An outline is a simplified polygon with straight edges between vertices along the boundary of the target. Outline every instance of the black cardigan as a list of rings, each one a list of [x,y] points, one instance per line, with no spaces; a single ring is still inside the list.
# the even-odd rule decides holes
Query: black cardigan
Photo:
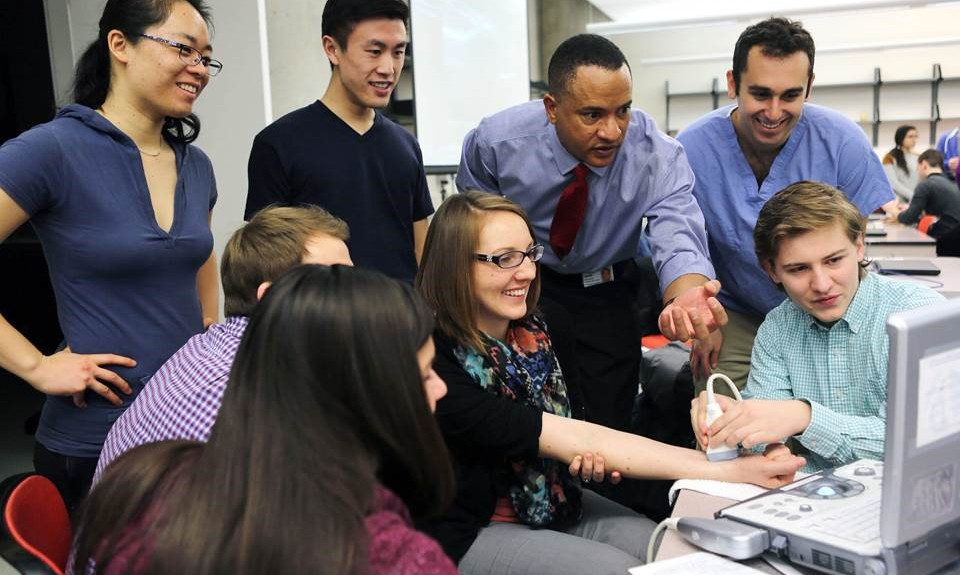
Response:
[[[438,331],[434,335],[436,354],[433,367],[448,387],[448,394],[437,403],[437,419],[454,463],[457,479],[457,494],[449,510],[438,519],[418,525],[420,529],[434,537],[454,561],[459,562],[476,538],[479,529],[489,523],[499,496],[506,495],[506,458],[534,459],[538,454],[543,414],[539,410],[484,391],[465,370],[453,353],[456,344]]]

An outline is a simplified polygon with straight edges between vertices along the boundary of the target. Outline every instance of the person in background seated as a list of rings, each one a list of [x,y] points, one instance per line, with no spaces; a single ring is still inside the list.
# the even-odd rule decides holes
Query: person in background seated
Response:
[[[531,224],[520,206],[505,197],[467,190],[448,198],[440,207],[428,231],[417,287],[436,314],[437,373],[449,384],[449,394],[438,402],[437,418],[458,470],[458,492],[454,503],[441,518],[420,526],[439,540],[464,574],[521,573],[620,573],[643,562],[644,552],[655,523],[629,509],[581,487],[581,482],[602,481],[607,469],[632,478],[708,478],[778,486],[789,480],[804,461],[786,452],[711,464],[703,454],[572,418],[565,385],[545,323],[534,314],[539,294],[538,264],[544,248],[535,242]]]
[[[326,0],[321,25],[323,49],[331,67],[331,79],[321,99],[281,117],[261,131],[253,141],[248,164],[249,185],[245,211],[245,220],[267,205],[319,205],[347,222],[353,228],[349,248],[357,265],[378,270],[412,284],[426,232],[428,216],[434,211],[427,185],[420,146],[413,135],[378,111],[387,106],[400,78],[408,45],[407,25],[409,6],[402,0]]]
[[[701,447],[725,445],[751,448],[793,438],[809,462],[804,470],[814,471],[864,458],[882,459],[884,451],[888,342],[885,326],[888,314],[943,301],[943,297],[929,288],[867,272],[864,251],[865,219],[842,192],[824,183],[803,181],[791,185],[774,195],[760,211],[754,235],[756,255],[770,278],[789,298],[768,313],[758,331],[753,350],[749,379],[742,402],[716,396],[725,413],[708,428],[706,424],[706,391],[692,402],[691,421]]]
[[[71,510],[87,493],[107,431],[162,364],[190,338],[218,319],[219,311],[216,258],[209,224],[217,194],[212,162],[193,142],[199,137],[200,121],[191,111],[210,80],[223,66],[211,57],[210,10],[202,0],[111,0],[87,4],[103,6],[97,36],[78,59],[73,86],[75,103],[60,109],[55,118],[5,143],[0,150],[0,241],[29,220],[41,241],[57,303],[57,312],[64,339],[56,353],[45,355],[0,316],[0,366],[47,395],[35,437],[34,467],[55,484]],[[16,270],[3,270],[4,278],[16,277]]]
[[[118,419],[107,436],[92,483],[97,484],[105,468],[122,453],[142,444],[171,439],[206,441],[217,415],[237,348],[249,321],[249,316],[266,286],[288,270],[300,264],[353,265],[345,242],[349,236],[347,224],[318,207],[269,207],[259,212],[232,235],[224,251],[221,268],[226,320],[193,337],[160,368],[131,407]]]
[[[883,158],[882,163],[885,172],[894,192],[902,202],[910,202],[917,184],[917,165],[918,159],[914,149],[917,139],[917,131],[914,126],[904,125],[898,127],[894,135],[895,145]]]
[[[908,207],[897,216],[898,222],[906,224],[916,224],[924,214],[938,217],[937,221],[931,224],[926,233],[937,240],[936,249],[937,256],[960,256],[960,189],[946,177],[943,171],[943,156],[938,150],[928,149],[919,156],[918,167],[920,181]]]
[[[703,391],[708,375],[715,370],[730,377],[742,390],[747,381],[754,338],[765,315],[786,298],[767,281],[767,275],[753,253],[753,228],[763,203],[780,190],[797,181],[810,180],[823,181],[843,191],[865,216],[883,206],[890,213],[896,207],[896,200],[878,158],[861,128],[838,112],[807,102],[814,82],[815,45],[812,36],[797,22],[775,17],[751,25],[742,32],[733,51],[732,68],[726,73],[728,96],[737,102],[709,113],[681,131],[677,139],[683,145],[697,180],[692,191],[704,214],[709,240],[710,255],[723,288],[717,297],[728,312],[728,324],[705,339],[695,340],[690,356],[697,392]]]
[[[341,266],[305,265],[290,271],[273,284],[253,312],[237,353],[220,413],[207,443],[172,441],[142,445],[118,458],[91,492],[77,520],[73,571],[112,575],[152,573],[206,575],[217,573],[255,574],[274,573],[453,575],[457,570],[435,541],[412,528],[411,518],[423,518],[446,508],[454,489],[451,465],[431,411],[447,388],[433,370],[432,313],[409,287],[374,271]]]

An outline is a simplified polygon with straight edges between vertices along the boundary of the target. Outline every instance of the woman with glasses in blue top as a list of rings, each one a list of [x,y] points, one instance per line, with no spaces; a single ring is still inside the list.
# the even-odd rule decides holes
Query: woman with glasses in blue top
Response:
[[[62,109],[53,120],[30,130],[0,147],[0,241],[29,220],[42,243],[56,297],[59,321],[64,337],[62,349],[48,356],[36,348],[14,327],[0,317],[0,365],[48,395],[37,432],[34,459],[37,470],[55,482],[71,509],[87,491],[106,432],[157,368],[190,337],[218,318],[217,270],[208,218],[217,197],[212,164],[203,152],[190,144],[198,137],[200,122],[192,112],[194,102],[222,65],[210,57],[209,10],[201,0],[108,0],[100,20],[98,35],[82,55],[75,72],[74,103]]]
[[[804,461],[781,450],[764,457],[743,457],[733,461],[710,463],[702,452],[672,446],[571,418],[567,390],[546,325],[535,313],[539,292],[538,263],[544,249],[535,243],[530,221],[518,205],[504,197],[478,192],[466,192],[449,197],[436,212],[428,232],[416,286],[437,315],[435,371],[447,384],[448,394],[437,402],[437,418],[457,470],[457,496],[442,518],[420,526],[438,540],[463,573],[620,573],[643,562],[646,545],[655,525],[649,519],[581,487],[581,482],[602,481],[608,470],[633,478],[704,478],[778,486],[791,477]]]

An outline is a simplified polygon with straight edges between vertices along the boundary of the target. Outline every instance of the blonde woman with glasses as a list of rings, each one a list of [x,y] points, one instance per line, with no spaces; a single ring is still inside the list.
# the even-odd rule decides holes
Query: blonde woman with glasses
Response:
[[[437,418],[458,472],[458,495],[444,517],[425,526],[466,574],[522,572],[581,573],[620,573],[643,562],[644,551],[654,527],[653,521],[581,487],[583,482],[602,481],[609,472],[632,478],[705,478],[779,486],[791,478],[804,460],[777,449],[767,456],[744,457],[734,461],[710,463],[702,452],[680,448],[572,418],[565,384],[545,322],[535,314],[539,292],[538,263],[544,249],[535,243],[529,220],[518,204],[499,196],[473,191],[452,196],[439,208],[428,231],[417,287],[437,316],[435,372],[448,384],[448,394],[437,403]]]

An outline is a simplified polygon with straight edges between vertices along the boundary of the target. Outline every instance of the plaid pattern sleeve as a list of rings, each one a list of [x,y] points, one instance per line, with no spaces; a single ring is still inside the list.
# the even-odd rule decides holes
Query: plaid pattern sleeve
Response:
[[[115,423],[108,434],[96,468],[93,484],[98,483],[106,467],[123,453],[146,443],[176,439],[206,441],[217,416],[238,345],[248,323],[247,317],[229,317],[224,324],[215,324],[206,331],[193,337],[156,372],[133,403]]]
[[[811,406],[811,420],[807,429],[795,438],[810,451],[805,471],[813,471],[863,458],[882,459],[884,453],[888,343],[885,326],[887,316],[892,312],[921,307],[944,299],[941,295],[923,286],[868,274],[843,318],[830,327],[823,326],[788,300],[770,312],[758,332],[754,347],[746,396],[759,399],[802,399]]]

